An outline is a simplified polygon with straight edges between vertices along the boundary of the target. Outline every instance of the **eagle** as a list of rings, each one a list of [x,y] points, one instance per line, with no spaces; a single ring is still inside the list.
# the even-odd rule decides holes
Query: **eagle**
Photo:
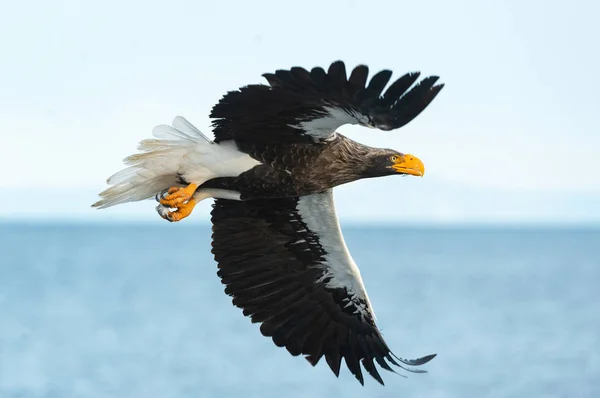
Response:
[[[335,61],[328,68],[314,67],[310,71],[299,66],[263,74],[268,84],[251,84],[226,93],[212,109],[211,115],[214,140],[210,139],[183,117],[177,115],[170,125],[158,125],[153,130],[153,138],[140,141],[138,152],[124,159],[127,167],[107,179],[109,186],[92,206],[98,208],[156,198],[158,215],[172,223],[189,216],[198,202],[212,197],[212,251],[225,292],[253,323],[259,323],[261,333],[294,356],[303,356],[314,367],[323,357],[333,373],[338,378],[343,359],[349,371],[364,385],[363,369],[379,383],[385,384],[377,367],[396,373],[391,365],[416,373],[426,373],[418,367],[430,361],[436,354],[410,359],[399,358],[388,347],[376,323],[376,318],[358,267],[345,244],[336,213],[332,191],[335,187],[362,179],[389,176],[424,176],[424,165],[418,157],[391,149],[368,147],[341,134],[336,130],[347,123],[387,131],[398,129],[415,119],[433,100],[443,88],[437,75],[420,79],[420,72],[406,73],[388,85],[393,72],[385,68],[369,78],[369,66],[359,64],[347,75],[344,61]]]

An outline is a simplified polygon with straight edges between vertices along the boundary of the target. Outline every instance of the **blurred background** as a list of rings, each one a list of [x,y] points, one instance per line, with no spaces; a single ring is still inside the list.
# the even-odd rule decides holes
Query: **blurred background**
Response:
[[[0,262],[0,391],[2,397],[290,396],[427,397],[600,396],[599,299],[600,267],[600,144],[598,50],[600,4],[592,1],[360,1],[221,1],[42,2],[38,1],[4,2],[0,7]],[[388,373],[384,389],[369,379],[363,389],[346,370],[337,381],[324,363],[314,369],[264,338],[223,293],[210,252],[210,201],[205,201],[183,223],[167,224],[155,214],[152,200],[99,211],[91,208],[107,177],[122,168],[122,159],[136,151],[137,142],[150,136],[152,128],[181,114],[210,136],[209,111],[225,92],[250,83],[265,83],[260,74],[292,66],[323,67],[340,58],[350,68],[364,62],[373,72],[390,68],[396,77],[410,70],[439,76],[446,86],[430,106],[408,126],[389,133],[345,125],[338,131],[366,144],[415,154],[426,163],[425,178],[382,178],[357,182],[335,189],[337,209],[349,247],[361,269],[384,335],[397,356],[440,355],[426,366],[430,373],[404,379]]]

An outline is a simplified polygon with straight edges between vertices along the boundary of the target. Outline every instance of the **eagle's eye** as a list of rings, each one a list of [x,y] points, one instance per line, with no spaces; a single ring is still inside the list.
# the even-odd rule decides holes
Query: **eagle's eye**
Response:
[[[391,161],[395,163],[397,159],[397,156],[396,155],[392,155],[390,158]]]

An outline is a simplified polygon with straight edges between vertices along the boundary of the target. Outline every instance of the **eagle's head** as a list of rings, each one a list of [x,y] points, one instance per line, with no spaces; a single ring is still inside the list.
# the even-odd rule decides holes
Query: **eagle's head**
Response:
[[[365,173],[367,177],[375,177],[391,175],[409,175],[422,177],[424,175],[425,171],[423,162],[415,156],[410,154],[404,154],[400,152],[389,149],[380,149],[369,154],[369,159]]]

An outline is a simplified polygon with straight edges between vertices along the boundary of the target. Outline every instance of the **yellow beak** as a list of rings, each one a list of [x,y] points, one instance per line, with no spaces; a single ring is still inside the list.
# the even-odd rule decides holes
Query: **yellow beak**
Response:
[[[423,162],[414,155],[406,154],[397,158],[395,163],[392,167],[395,171],[399,173],[422,177],[425,171]]]

